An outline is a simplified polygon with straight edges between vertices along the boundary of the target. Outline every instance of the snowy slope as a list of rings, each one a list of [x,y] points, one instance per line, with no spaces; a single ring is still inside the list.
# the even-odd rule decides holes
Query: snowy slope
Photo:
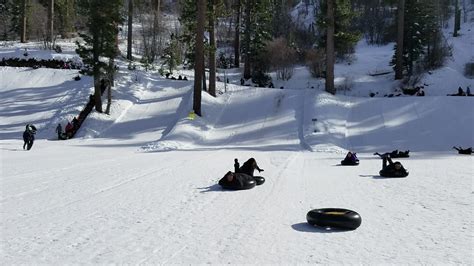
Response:
[[[473,97],[445,97],[448,87],[425,97],[355,97],[356,91],[334,96],[323,92],[317,80],[310,79],[306,70],[299,69],[283,90],[243,87],[231,84],[224,90],[222,82],[217,85],[221,93],[216,99],[203,92],[203,117],[189,118],[192,103],[192,81],[171,81],[141,70],[128,71],[122,63],[113,93],[113,103],[110,115],[91,113],[73,140],[55,141],[54,125],[79,113],[92,89],[90,79],[72,80],[76,73],[68,70],[0,68],[0,264],[230,264],[395,264],[400,265],[439,264],[471,265],[473,261],[473,199],[474,157],[457,155],[451,146],[474,146],[474,126]],[[361,214],[363,224],[355,231],[324,230],[306,224],[306,213],[312,208],[336,207],[353,209]],[[242,163],[250,157],[255,157],[267,182],[249,191],[223,191],[216,183],[231,168],[235,157]],[[388,179],[379,177],[381,162],[372,152],[411,149],[411,158],[399,159],[411,173],[406,179]],[[380,70],[389,48],[374,49],[360,46],[359,54],[378,54],[361,65],[353,64],[354,80],[365,80],[367,71]],[[32,151],[23,151],[21,136],[25,123],[34,123],[39,129]],[[356,167],[341,167],[339,163],[349,148],[357,152],[362,163]],[[461,85],[445,72],[437,72],[454,88]],[[380,82],[381,92],[389,91],[388,80]],[[375,89],[369,81],[359,88]]]
[[[4,139],[21,138],[21,131],[23,133],[26,123],[34,123],[37,127],[43,129],[38,132],[38,138],[48,138],[54,136],[55,127],[60,123],[65,126],[67,120],[71,121],[73,117],[78,115],[88,100],[88,95],[92,92],[91,85],[93,80],[89,77],[83,77],[79,82],[72,79],[77,75],[77,71],[68,70],[48,69],[8,68],[0,67],[0,79],[1,83],[0,98],[0,139]]]

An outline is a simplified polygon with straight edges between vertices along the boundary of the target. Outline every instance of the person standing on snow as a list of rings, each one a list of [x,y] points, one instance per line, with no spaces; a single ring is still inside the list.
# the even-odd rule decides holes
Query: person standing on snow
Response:
[[[56,132],[58,135],[58,140],[60,140],[64,139],[63,136],[62,127],[60,123],[59,122],[56,128]]]
[[[29,150],[32,148],[34,141],[34,136],[36,133],[36,127],[30,124],[27,124],[26,127],[25,131],[23,133],[23,137],[24,143],[23,148],[25,151],[25,147],[28,151]]]

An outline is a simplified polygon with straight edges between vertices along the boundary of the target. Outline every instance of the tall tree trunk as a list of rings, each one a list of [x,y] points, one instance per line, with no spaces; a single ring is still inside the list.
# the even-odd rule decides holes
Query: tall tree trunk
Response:
[[[151,54],[152,60],[154,60],[158,53],[157,48],[157,40],[159,29],[159,22],[160,10],[161,0],[153,0],[153,24],[152,41]]]
[[[26,43],[27,41],[27,26],[28,8],[29,0],[21,0],[23,1],[22,3],[21,22],[21,28],[20,39],[21,43]]]
[[[128,28],[127,47],[127,59],[129,60],[133,60],[132,54],[132,50],[133,30],[133,1],[135,0],[129,0],[128,11]]]
[[[209,94],[215,97],[216,97],[216,52],[215,29],[215,0],[211,0],[209,16],[209,30],[210,40],[209,45],[210,43],[209,56]]]
[[[109,115],[110,114],[110,110],[111,104],[112,94],[111,87],[113,86],[114,82],[115,63],[115,59],[112,57],[113,58],[109,58],[108,73],[107,72],[108,76],[107,89],[106,87],[107,93],[107,104],[106,108],[105,113]]]
[[[244,67],[244,79],[248,79],[251,77],[251,73],[250,50],[251,32],[250,34],[251,22],[251,13],[252,1],[250,0],[246,0],[245,13],[245,37],[244,44],[245,48]]]
[[[457,37],[458,36],[458,32],[460,29],[460,24],[461,20],[460,15],[461,17],[461,12],[459,8],[459,0],[456,0],[455,3],[455,11],[454,28],[453,37]]]
[[[47,41],[51,42],[51,47],[49,48],[52,48],[52,44],[54,40],[54,0],[49,0],[48,13],[47,33]]]
[[[404,38],[404,12],[405,0],[399,0],[398,2],[398,6],[397,17],[398,15],[397,24],[397,43],[396,54],[395,75],[395,79],[398,80],[403,78],[403,52],[404,46],[403,48]]]
[[[205,61],[205,57],[203,54],[202,65],[202,70],[203,68],[202,75],[202,89],[203,91],[207,91],[206,76]]]
[[[327,0],[327,22],[328,24],[327,29],[326,52],[326,79],[325,90],[331,94],[335,94],[334,79],[334,33],[335,29],[334,12],[334,0]]]
[[[94,90],[95,110],[100,113],[104,112],[103,111],[102,106],[102,101],[101,97],[102,93],[102,77],[100,68],[98,64],[95,64],[91,67],[93,68],[94,86]],[[98,41],[94,41],[93,46],[93,62],[99,62],[100,55],[99,52],[99,45]],[[91,37],[95,40],[99,40],[99,36],[96,34]]]
[[[205,13],[207,8],[206,0],[197,0],[197,14],[196,37],[195,58],[194,81],[193,111],[196,115],[201,116],[201,102],[202,78],[204,70],[203,66],[204,56],[204,42],[203,44],[204,35]]]
[[[235,9],[236,7],[236,17],[235,30],[234,49],[234,64],[237,69],[240,65],[240,27],[241,7],[241,0],[236,0]]]

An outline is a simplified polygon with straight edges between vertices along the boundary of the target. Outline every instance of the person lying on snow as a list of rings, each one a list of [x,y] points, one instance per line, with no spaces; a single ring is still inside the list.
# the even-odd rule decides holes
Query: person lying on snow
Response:
[[[390,156],[390,153],[380,154],[376,152],[374,155],[379,155],[382,159],[382,171],[386,173],[400,175],[406,175],[407,173],[406,169],[405,169],[401,163],[397,161],[393,162]]]
[[[395,150],[390,153],[390,157],[394,158],[399,157],[408,157],[409,151],[410,150],[403,151]]]
[[[238,169],[237,173],[243,173],[252,176],[254,176],[254,171],[255,169],[259,171],[260,172],[264,171],[263,169],[259,168],[254,158],[250,158]]]
[[[468,149],[464,149],[461,147],[457,147],[453,146],[453,149],[457,150],[459,153],[460,154],[472,154],[472,147],[466,148]]]

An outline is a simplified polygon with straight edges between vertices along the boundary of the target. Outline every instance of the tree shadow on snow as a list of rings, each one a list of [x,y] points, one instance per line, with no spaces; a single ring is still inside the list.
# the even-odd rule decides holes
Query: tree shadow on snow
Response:
[[[327,227],[327,228],[310,225],[309,223],[296,223],[298,224],[293,224],[291,227],[295,230],[300,232],[317,233],[340,233],[344,232],[353,231],[354,230],[343,229],[339,229]]]

